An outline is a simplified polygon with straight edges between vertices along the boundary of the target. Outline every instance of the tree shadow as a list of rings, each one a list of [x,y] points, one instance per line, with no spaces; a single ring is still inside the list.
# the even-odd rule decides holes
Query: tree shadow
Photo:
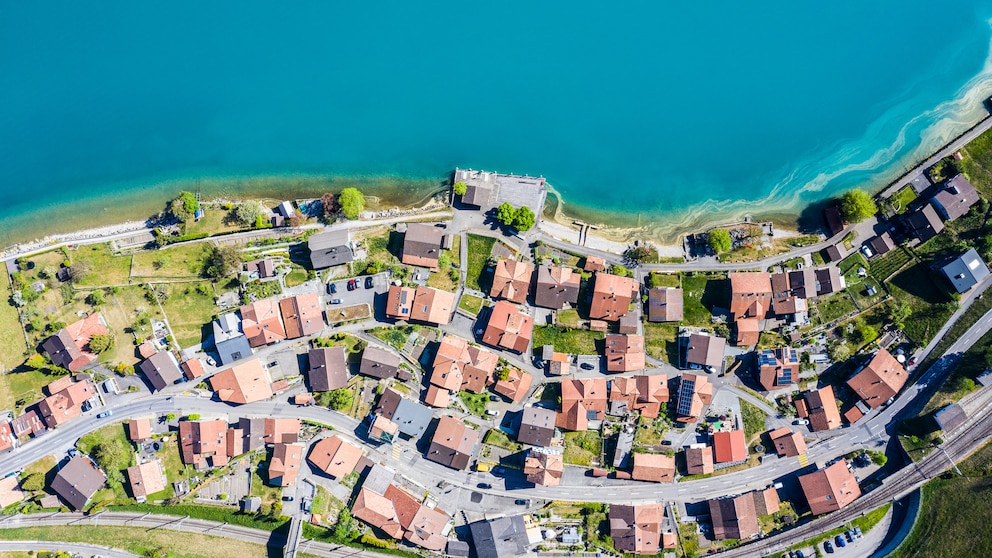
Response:
[[[700,302],[706,309],[712,312],[714,308],[729,308],[730,292],[730,284],[729,279],[712,279],[707,281]]]
[[[924,262],[919,262],[889,279],[889,283],[910,294],[932,304],[946,303],[952,300],[946,287],[937,284],[934,279],[935,274]]]

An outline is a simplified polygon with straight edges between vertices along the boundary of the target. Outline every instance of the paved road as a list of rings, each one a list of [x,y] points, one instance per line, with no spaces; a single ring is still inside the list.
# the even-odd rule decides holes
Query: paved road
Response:
[[[0,541],[0,551],[18,551],[27,552],[45,550],[60,550],[83,556],[99,555],[108,558],[140,558],[139,555],[134,554],[118,549],[96,545],[53,541],[25,541]]]

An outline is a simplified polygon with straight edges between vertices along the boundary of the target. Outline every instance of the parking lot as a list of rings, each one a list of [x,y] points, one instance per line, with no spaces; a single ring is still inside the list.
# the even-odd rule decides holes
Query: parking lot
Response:
[[[325,284],[323,295],[329,308],[336,306],[346,307],[361,304],[368,304],[374,307],[376,295],[385,295],[389,289],[390,279],[388,272],[384,272],[372,276],[362,276],[354,278],[358,287],[350,291],[347,286],[352,279],[338,279]],[[372,277],[372,288],[366,288],[366,282],[369,277]],[[330,293],[330,285],[334,285],[336,292]],[[335,304],[335,300],[340,301]]]

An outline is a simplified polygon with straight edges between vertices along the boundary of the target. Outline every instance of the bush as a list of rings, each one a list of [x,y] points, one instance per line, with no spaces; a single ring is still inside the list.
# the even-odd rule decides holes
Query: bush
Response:
[[[86,303],[92,306],[98,306],[104,304],[105,300],[104,292],[101,290],[94,290],[87,295],[86,299]]]
[[[365,207],[365,199],[363,194],[356,188],[351,187],[342,189],[338,197],[338,202],[341,209],[345,216],[349,219],[354,220],[358,218]]]
[[[250,201],[239,204],[234,211],[233,216],[236,221],[244,226],[254,226],[262,215],[261,205],[256,201]]]
[[[110,334],[96,334],[98,335],[93,335],[89,343],[89,350],[94,353],[101,354],[108,351],[114,347],[114,336]]]
[[[192,413],[194,414],[188,414],[187,419],[191,421],[195,421],[200,420],[201,416],[201,415],[197,413]]]
[[[728,229],[718,228],[711,230],[708,234],[708,243],[711,248],[717,254],[731,250],[732,244],[730,234]]]
[[[458,181],[453,184],[453,190],[456,195],[464,195],[467,191],[467,186],[464,182]]]
[[[206,277],[213,278],[220,278],[232,274],[240,268],[241,264],[241,254],[239,250],[233,246],[212,246],[204,264],[204,269],[203,273]]]
[[[21,483],[21,489],[28,491],[39,491],[44,489],[45,485],[45,475],[41,473],[31,473],[24,478]]]

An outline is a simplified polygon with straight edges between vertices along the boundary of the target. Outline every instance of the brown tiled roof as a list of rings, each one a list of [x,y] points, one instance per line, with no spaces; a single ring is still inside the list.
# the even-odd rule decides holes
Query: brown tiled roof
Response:
[[[655,482],[674,482],[674,478],[676,470],[675,461],[674,457],[660,454],[633,453],[633,468],[630,476],[635,480]]]
[[[273,394],[271,387],[272,382],[268,371],[258,358],[252,358],[241,362],[215,375],[210,378],[210,385],[222,401],[239,404],[245,404],[270,398]]]
[[[151,420],[146,418],[147,419],[130,419],[127,426],[129,440],[136,442],[142,442],[151,438],[152,434]]]
[[[387,293],[386,312],[387,317],[400,320],[410,320],[416,291],[415,288],[391,285]]]
[[[53,428],[81,415],[83,402],[96,395],[96,388],[88,381],[74,383],[54,394],[44,399],[38,403],[38,411],[48,428]]]
[[[538,446],[549,446],[554,435],[556,416],[555,410],[532,406],[530,407],[525,407],[522,412],[520,428],[518,429],[517,438],[518,442]]]
[[[325,327],[321,308],[320,297],[317,293],[307,293],[282,299],[279,304],[285,325],[287,339],[292,339],[310,335],[320,332]]]
[[[825,220],[831,236],[834,236],[842,232],[845,226],[840,208],[838,205],[832,205],[823,210]]]
[[[587,430],[589,420],[602,420],[605,414],[607,406],[607,382],[604,378],[576,379],[561,381],[561,410],[556,419],[557,426],[568,430],[577,431]]]
[[[409,223],[405,234],[401,260],[405,264],[437,269],[438,265],[438,260],[440,256],[443,233],[442,229],[431,224],[419,223]]]
[[[807,447],[805,442],[801,433],[797,431],[793,432],[788,428],[782,427],[769,432],[769,437],[778,455],[784,457],[788,457],[797,456],[807,451]]]
[[[919,209],[909,214],[905,219],[906,224],[912,233],[923,242],[932,238],[942,231],[945,226],[939,217],[932,201]]]
[[[296,481],[302,461],[303,450],[305,446],[302,444],[290,444],[276,443],[273,448],[272,458],[271,458],[268,469],[268,479],[270,484],[285,487],[294,485]]]
[[[593,256],[587,256],[585,260],[583,270],[591,272],[600,272],[606,270],[606,263],[604,259],[599,257]]]
[[[772,287],[769,272],[730,272],[729,276],[731,288],[731,312],[735,320],[742,318],[756,318],[761,319],[765,318],[771,304]]]
[[[228,424],[223,420],[192,421],[184,420],[179,422],[179,444],[183,463],[200,469],[208,465],[207,458],[211,459],[210,465],[217,466],[227,462],[229,456],[227,438]]]
[[[684,396],[688,398],[689,403],[688,414],[684,413],[677,404],[676,409],[677,417],[680,422],[693,422],[697,421],[701,414],[704,406],[709,404],[712,398],[713,386],[708,380],[707,376],[702,375],[683,373],[680,379],[679,390],[679,401]],[[692,393],[685,393],[689,390],[690,382],[692,386]]]
[[[520,308],[511,303],[504,301],[498,301],[493,307],[485,330],[482,339],[483,343],[521,353],[526,351],[530,343],[533,333],[533,318]]]
[[[711,446],[706,446],[701,448],[689,448],[685,450],[685,454],[687,469],[687,473],[691,475],[704,474],[708,474],[714,472],[714,464],[713,451]]]
[[[428,405],[439,408],[446,408],[450,403],[450,392],[435,385],[430,385],[424,397],[424,402]]]
[[[507,259],[500,259],[495,268],[490,296],[494,298],[502,298],[520,304],[526,302],[534,269],[533,264]]]
[[[689,338],[686,360],[688,364],[703,367],[710,367],[718,370],[722,368],[724,361],[724,352],[726,344],[726,340],[721,337],[692,333]]]
[[[639,393],[636,380],[632,377],[617,377],[612,380],[609,385],[608,409],[610,414],[619,416],[625,413],[634,411]]]
[[[714,459],[715,463],[732,463],[746,460],[748,456],[744,430],[734,430],[727,432],[717,432],[713,434]]]
[[[40,403],[34,408],[27,408],[24,413],[12,420],[10,424],[14,436],[20,438],[29,435],[33,436],[39,432],[44,431],[46,427],[40,414]]]
[[[896,395],[904,385],[909,376],[902,365],[883,347],[872,358],[869,363],[847,381],[848,386],[868,405],[872,408],[877,408]]]
[[[543,265],[538,268],[537,280],[534,297],[536,306],[555,309],[562,309],[569,304],[573,305],[577,304],[580,285],[580,275],[570,268],[547,265]]]
[[[321,440],[314,445],[307,459],[312,464],[333,478],[339,479],[354,471],[363,454],[362,449],[344,440],[338,436],[332,436]]]
[[[402,361],[399,357],[387,350],[372,346],[367,346],[363,351],[361,360],[360,369],[361,374],[382,379],[386,379],[396,376],[397,372]]]
[[[428,459],[456,469],[466,469],[477,445],[479,440],[479,432],[468,427],[460,420],[451,416],[445,416],[440,418],[427,455]]]
[[[96,312],[63,328],[43,343],[42,347],[53,363],[74,372],[81,370],[97,361],[98,356],[89,350],[89,343],[94,335],[104,335],[108,334],[106,323],[100,312]]]
[[[242,318],[242,329],[251,347],[258,347],[286,339],[286,333],[283,324],[278,303],[273,299],[264,299],[242,306],[240,310]]]
[[[639,411],[643,417],[650,418],[657,418],[660,413],[661,404],[669,402],[669,391],[667,381],[667,376],[663,374],[652,374],[650,375],[638,375],[633,377],[636,383],[638,395],[634,405],[634,409]]]
[[[205,371],[199,358],[194,357],[182,362],[181,367],[187,380],[192,380],[204,375]]]
[[[592,300],[589,314],[591,319],[617,320],[628,312],[629,306],[632,298],[638,292],[638,285],[633,279],[609,274],[598,271],[593,278]]]
[[[298,441],[301,424],[300,418],[284,418],[266,417],[263,421],[263,428],[264,432],[262,434],[264,443],[294,443]]]
[[[890,234],[886,231],[881,234],[874,237],[869,240],[868,243],[876,256],[884,254],[893,249],[895,245],[891,238]]]
[[[799,270],[789,272],[789,284],[791,292],[794,296],[806,299],[814,298],[818,295],[816,285],[816,280],[815,271],[811,268],[806,268]]]
[[[759,372],[759,382],[764,390],[769,391],[785,388],[794,385],[798,379],[800,371],[800,362],[798,352],[789,346],[781,348],[761,350],[758,354],[760,367]]]
[[[828,467],[812,473],[799,476],[800,485],[814,516],[838,510],[848,505],[860,496],[861,492],[857,481],[848,469],[847,461],[841,460]]]
[[[420,286],[416,290],[410,316],[412,320],[442,325],[448,324],[455,307],[456,294],[450,292],[428,287]]]
[[[779,511],[780,505],[780,500],[778,496],[777,491],[774,487],[769,487],[763,490],[757,490],[750,493],[753,497],[756,512],[759,517],[775,513]]]
[[[850,424],[852,424],[863,418],[864,414],[862,410],[856,405],[850,407],[843,412],[843,416],[846,421]]]
[[[752,494],[748,493],[731,498],[722,498],[709,501],[709,508],[712,521],[714,538],[718,540],[737,539],[747,539],[759,532],[760,528]]]
[[[644,338],[638,335],[607,334],[605,338],[605,349],[607,364],[607,370],[611,372],[629,372],[643,369],[645,365]]]
[[[816,390],[807,391],[804,397],[805,401],[805,412],[807,413],[811,429],[815,431],[820,431],[833,429],[841,426],[840,414],[837,407],[832,386],[828,385]]]
[[[331,347],[310,349],[308,353],[309,366],[307,375],[312,391],[329,391],[344,388],[348,382],[348,366],[344,346]]]
[[[683,318],[683,290],[679,288],[665,287],[652,287],[648,293],[648,320],[651,322],[670,322],[681,321]]]
[[[144,499],[147,495],[156,493],[165,490],[165,477],[160,460],[154,460],[130,467],[126,471],[131,491],[133,496],[140,501]]]
[[[183,377],[177,361],[174,355],[168,351],[161,351],[154,354],[140,363],[139,367],[155,390],[160,390],[175,383]]]
[[[740,318],[735,323],[735,331],[734,344],[738,346],[748,346],[755,345],[759,342],[761,327],[758,318]]]
[[[471,345],[464,339],[455,336],[447,335],[442,339],[433,362],[430,383],[446,390],[455,391],[463,389],[478,393],[484,390],[490,381],[498,361],[498,356],[487,350]]]
[[[50,488],[74,510],[81,511],[89,500],[104,484],[107,476],[86,456],[81,455],[71,459],[60,469],[51,483]]]
[[[492,390],[517,403],[521,402],[526,396],[533,382],[534,377],[531,374],[516,368],[510,368],[506,380],[497,380]]]
[[[610,534],[617,549],[627,553],[651,555],[659,553],[662,547],[661,525],[664,518],[663,504],[654,503],[635,506],[627,505],[611,505],[609,513]]]
[[[531,451],[526,458],[524,464],[524,473],[528,482],[543,486],[559,486],[562,477],[564,464],[563,459],[563,454],[559,451]]]
[[[365,522],[381,530],[388,535],[396,539],[402,538],[403,532],[393,502],[384,496],[363,488],[356,498],[351,511],[352,516]]]

